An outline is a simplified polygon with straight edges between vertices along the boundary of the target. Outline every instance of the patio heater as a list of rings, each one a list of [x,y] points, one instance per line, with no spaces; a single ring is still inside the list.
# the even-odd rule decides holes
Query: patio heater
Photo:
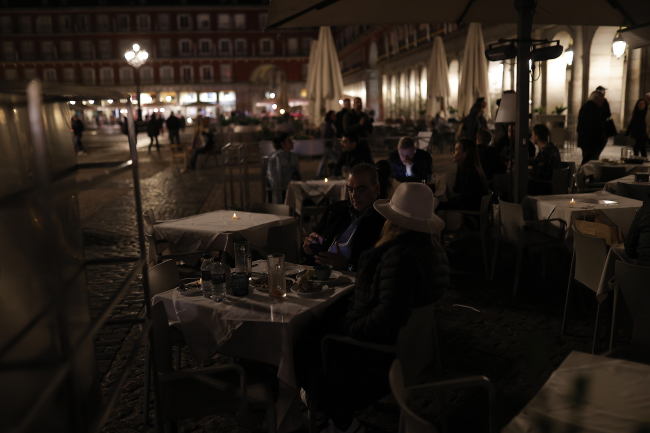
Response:
[[[132,50],[126,52],[124,56],[128,64],[134,68],[135,70],[137,94],[138,112],[138,121],[142,120],[141,98],[140,91],[140,82],[139,78],[138,69],[145,63],[148,58],[148,54],[146,50],[142,49],[138,43],[132,45]]]

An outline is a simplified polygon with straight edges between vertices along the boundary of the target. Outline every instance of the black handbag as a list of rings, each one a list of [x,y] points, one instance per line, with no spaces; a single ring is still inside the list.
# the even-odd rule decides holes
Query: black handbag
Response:
[[[610,119],[606,120],[605,126],[606,136],[609,137],[613,137],[617,135],[617,131],[613,119],[609,118]]]

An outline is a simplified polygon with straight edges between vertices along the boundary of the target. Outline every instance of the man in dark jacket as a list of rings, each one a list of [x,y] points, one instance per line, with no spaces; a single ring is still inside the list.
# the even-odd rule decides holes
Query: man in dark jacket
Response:
[[[636,264],[640,266],[646,266],[650,267],[650,195],[644,199],[642,207],[637,210],[635,217],[629,230],[624,242],[626,255],[630,258],[636,259]]]
[[[557,169],[561,168],[561,156],[558,149],[553,143],[549,142],[549,128],[542,124],[538,124],[533,126],[532,135],[532,140],[540,149],[537,155],[532,161],[532,168],[529,172],[530,178],[528,184],[528,193],[531,195],[552,195],[553,191],[551,182],[553,178],[553,172]]]
[[[591,160],[598,160],[600,155],[606,144],[607,140],[604,121],[600,109],[604,102],[604,96],[602,92],[596,91],[590,95],[589,100],[582,107],[579,112],[577,128],[578,138],[577,146],[582,149],[582,165]]]
[[[158,137],[160,130],[160,126],[155,113],[148,119],[147,125],[147,133],[151,140],[148,151],[151,152],[151,148],[154,143],[154,138],[155,140],[156,147],[159,152],[159,146]]]
[[[392,174],[393,178],[400,182],[424,182],[428,183],[432,174],[432,157],[427,151],[420,149],[416,149],[414,140],[410,137],[404,137],[399,140],[398,149],[389,153],[389,160],[391,164]]]
[[[343,134],[344,130],[344,119],[346,115],[351,109],[351,102],[349,98],[345,98],[344,101],[344,108],[336,114],[336,120],[335,124],[336,130],[336,134],[337,138],[341,138]]]
[[[343,167],[346,167],[351,170],[356,165],[360,163],[366,163],[374,166],[374,161],[369,147],[365,144],[360,144],[358,136],[355,134],[345,132],[341,141],[342,154],[340,156],[334,169],[334,173],[337,177],[343,175]]]
[[[172,112],[170,116],[166,121],[167,128],[169,133],[170,144],[174,144],[174,141],[176,141],[176,144],[180,144],[179,132],[180,128],[180,119]]]
[[[74,140],[75,150],[77,151],[77,155],[82,155],[86,153],[81,141],[83,131],[84,131],[85,127],[83,123],[76,114],[72,118],[72,122],[71,126],[73,131],[74,136]]]
[[[361,98],[354,98],[354,109],[348,111],[344,118],[343,124],[344,132],[356,134],[360,137],[367,137],[371,135],[373,130],[372,122],[368,115],[362,111],[363,106]]]
[[[500,153],[497,147],[489,145],[493,136],[488,129],[481,129],[478,133],[476,138],[479,160],[488,182],[492,182],[494,175],[506,173],[507,167],[503,161]]]
[[[301,256],[302,262],[308,265],[321,264],[330,264],[334,269],[356,271],[357,263],[362,252],[373,247],[379,238],[385,219],[373,208],[373,204],[377,199],[380,188],[376,169],[368,164],[359,164],[354,166],[350,173],[347,185],[349,196],[349,201],[341,201],[333,204],[327,209],[313,233],[306,237],[301,250]]]

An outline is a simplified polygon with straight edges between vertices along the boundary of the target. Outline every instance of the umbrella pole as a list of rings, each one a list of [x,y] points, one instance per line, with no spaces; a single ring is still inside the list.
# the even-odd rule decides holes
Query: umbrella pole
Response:
[[[517,63],[517,105],[516,137],[515,148],[514,193],[513,202],[520,203],[527,194],[528,150],[527,144],[529,121],[529,65],[533,16],[535,0],[515,0],[515,8],[518,12]]]

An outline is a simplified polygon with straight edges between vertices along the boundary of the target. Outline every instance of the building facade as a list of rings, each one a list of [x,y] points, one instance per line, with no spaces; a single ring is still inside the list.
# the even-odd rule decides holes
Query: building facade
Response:
[[[374,110],[378,120],[431,116],[441,109],[440,101],[430,100],[427,94],[428,69],[434,37],[442,36],[448,61],[451,96],[447,102],[448,107],[457,107],[462,58],[467,36],[467,26],[446,24],[424,24],[418,25],[368,26],[342,27],[337,29],[334,36],[344,79],[344,94],[352,96],[360,96],[369,110]],[[612,43],[617,31],[617,27],[579,26],[534,26],[533,38],[540,39],[558,40],[566,52],[570,48],[572,55],[563,55],[556,59],[536,63],[531,82],[531,111],[543,111],[549,114],[565,106],[569,115],[575,115],[593,90],[600,86],[605,87],[614,122],[619,130],[627,126],[636,101],[650,90],[650,47],[631,50],[627,48],[623,56],[617,57],[613,54]],[[493,115],[496,108],[495,102],[505,90],[515,89],[515,59],[501,62],[488,62],[489,96],[492,104],[490,109]],[[516,38],[516,25],[483,25],[482,30],[486,47],[502,38]]]
[[[7,8],[0,14],[1,49],[0,56],[0,80],[26,80],[36,77],[53,82],[81,85],[97,85],[135,94],[136,77],[140,81],[143,109],[166,105],[172,109],[189,105],[199,106],[203,103],[219,103],[221,111],[259,112],[259,101],[268,100],[269,94],[279,92],[285,82],[289,98],[299,98],[304,91],[307,65],[311,43],[318,35],[313,29],[264,33],[263,28],[267,17],[268,1],[214,2],[204,5],[192,5],[191,0],[178,2],[177,6],[154,5],[152,1],[142,1],[136,6],[108,6],[103,2],[96,6],[66,6]],[[149,54],[148,61],[137,70],[127,64],[124,55],[136,43]]]

